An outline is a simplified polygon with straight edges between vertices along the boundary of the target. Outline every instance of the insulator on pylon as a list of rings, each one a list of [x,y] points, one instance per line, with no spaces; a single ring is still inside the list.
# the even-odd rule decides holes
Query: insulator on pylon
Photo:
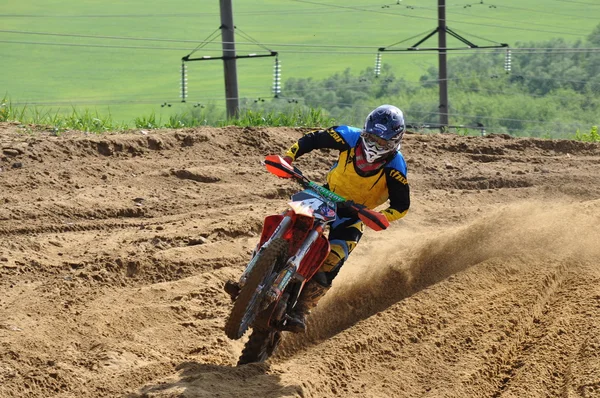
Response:
[[[281,65],[279,60],[277,56],[275,59],[274,71],[273,92],[276,98],[281,92]]]
[[[376,54],[375,71],[375,77],[379,77],[381,70],[381,54],[380,52]]]
[[[187,68],[185,62],[182,62],[181,71],[181,81],[180,85],[181,91],[180,96],[182,100],[182,102],[186,102],[188,92],[187,87]]]
[[[511,50],[507,48],[505,58],[505,63],[504,67],[506,72],[508,73],[511,72]]]

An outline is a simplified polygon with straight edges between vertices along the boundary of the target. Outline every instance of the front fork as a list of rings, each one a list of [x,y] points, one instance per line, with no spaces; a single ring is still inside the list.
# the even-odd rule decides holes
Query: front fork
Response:
[[[293,277],[296,277],[300,281],[304,278],[296,272],[298,270],[303,259],[310,249],[313,244],[320,236],[319,227],[313,228],[295,254],[288,261],[285,266],[278,274],[272,283],[270,288],[266,295],[264,303],[265,308],[280,297]]]
[[[261,306],[262,310],[266,308],[274,302],[279,299],[291,280],[295,277],[302,282],[303,277],[296,273],[303,259],[310,249],[314,242],[318,239],[322,232],[323,226],[318,222],[313,228],[297,251],[296,254],[289,258],[286,264],[276,277],[268,282],[271,286],[267,292]],[[290,227],[292,223],[292,218],[286,215],[282,220],[269,239],[255,253],[240,278],[239,285],[243,287],[247,279],[262,251],[275,239],[282,237]]]
[[[292,222],[292,218],[289,216],[285,216],[282,220],[277,227],[271,236],[258,250],[258,252],[253,253],[253,256],[240,278],[239,283],[241,287],[245,285],[248,276],[254,267],[257,260],[258,260],[259,256],[264,249],[266,247],[275,239],[279,238],[284,235],[290,226]]]

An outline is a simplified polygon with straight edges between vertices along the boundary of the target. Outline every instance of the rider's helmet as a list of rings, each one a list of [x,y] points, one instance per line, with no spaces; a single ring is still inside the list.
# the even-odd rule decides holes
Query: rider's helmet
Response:
[[[372,163],[383,158],[396,151],[400,148],[401,142],[405,129],[405,124],[403,112],[397,107],[390,105],[381,105],[372,111],[366,118],[364,128],[361,135],[366,161]]]

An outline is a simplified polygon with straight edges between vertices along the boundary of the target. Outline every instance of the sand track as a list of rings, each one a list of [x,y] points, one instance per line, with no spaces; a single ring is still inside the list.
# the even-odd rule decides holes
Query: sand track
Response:
[[[55,137],[43,132],[22,133],[16,124],[0,123],[0,397],[245,397],[343,397],[600,397],[600,240],[597,233],[600,222],[600,144],[513,138],[506,136],[474,137],[407,134],[403,150],[408,163],[413,205],[407,217],[382,234],[368,231],[325,298],[311,316],[309,334],[287,337],[279,354],[266,364],[234,367],[244,341],[229,341],[221,331],[231,305],[221,285],[241,272],[257,240],[264,216],[283,209],[295,186],[266,174],[259,162],[265,154],[280,153],[303,133],[300,129],[209,128],[97,135],[74,132]],[[320,150],[297,161],[309,177],[321,181],[335,155]]]

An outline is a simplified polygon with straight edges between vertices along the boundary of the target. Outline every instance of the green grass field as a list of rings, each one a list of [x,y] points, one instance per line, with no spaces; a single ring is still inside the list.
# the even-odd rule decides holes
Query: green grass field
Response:
[[[26,2],[7,1],[0,4],[0,98],[5,95],[15,105],[37,106],[57,112],[71,113],[74,106],[112,115],[115,120],[130,122],[134,117],[154,113],[161,118],[182,111],[196,103],[212,103],[225,108],[222,61],[188,62],[188,103],[182,104],[179,97],[181,59],[220,26],[219,1],[147,0],[112,1],[32,0]],[[269,0],[257,1],[233,1],[238,56],[265,50],[244,38],[242,32],[280,54],[283,81],[290,77],[309,77],[320,79],[348,68],[355,72],[374,66],[376,49],[404,40],[397,48],[410,46],[437,26],[437,1],[409,0],[376,2],[371,0],[320,1]],[[596,5],[594,0],[571,2],[563,0],[486,0],[482,2],[454,0],[447,8],[448,26],[478,45],[490,45],[484,39],[513,45],[518,41],[541,41],[560,36],[572,42],[585,38],[600,21],[600,2]],[[240,59],[237,63],[240,96],[252,99],[272,97],[273,57],[256,59]],[[435,54],[412,53],[384,53],[382,61],[392,66],[397,76],[415,82],[430,66],[438,66]],[[218,31],[216,40],[195,52],[194,56],[221,55],[220,35]],[[426,43],[437,47],[437,36]],[[460,45],[455,39],[449,39],[448,46]],[[122,38],[155,39],[161,40],[126,40]],[[81,35],[105,37],[76,37]],[[161,107],[165,102],[173,105]]]

